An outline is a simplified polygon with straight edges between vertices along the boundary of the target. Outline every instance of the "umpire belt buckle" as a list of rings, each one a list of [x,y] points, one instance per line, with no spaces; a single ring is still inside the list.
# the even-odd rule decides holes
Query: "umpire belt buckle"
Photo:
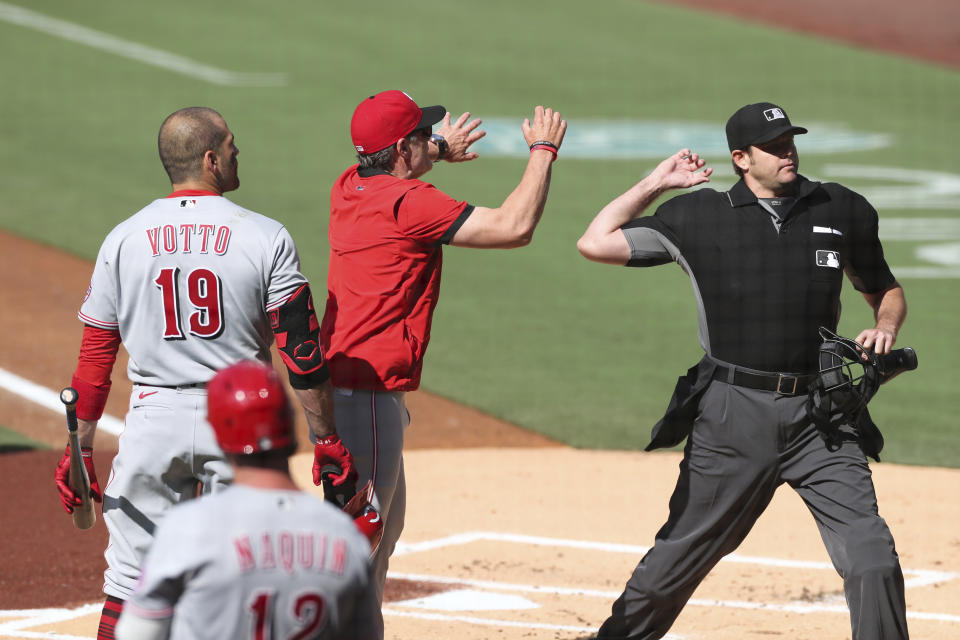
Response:
[[[779,374],[776,389],[776,393],[780,395],[795,395],[798,383],[798,377],[789,375]]]

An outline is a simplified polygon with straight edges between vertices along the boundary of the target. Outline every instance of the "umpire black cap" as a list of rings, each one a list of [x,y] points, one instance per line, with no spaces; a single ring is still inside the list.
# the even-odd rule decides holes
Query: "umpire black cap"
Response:
[[[808,129],[793,125],[783,108],[768,102],[762,102],[743,106],[730,117],[726,124],[726,133],[729,150],[744,150],[751,145],[756,145],[771,141],[786,133],[806,134]]]

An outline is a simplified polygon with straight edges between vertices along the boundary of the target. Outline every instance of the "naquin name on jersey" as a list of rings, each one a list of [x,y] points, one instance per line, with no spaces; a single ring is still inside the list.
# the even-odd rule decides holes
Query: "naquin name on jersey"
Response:
[[[281,568],[289,572],[296,570],[321,571],[340,575],[344,575],[347,552],[347,542],[341,538],[330,538],[326,535],[312,532],[300,532],[282,531],[278,532],[265,531],[256,535],[243,535],[232,538],[240,570],[244,572]]]

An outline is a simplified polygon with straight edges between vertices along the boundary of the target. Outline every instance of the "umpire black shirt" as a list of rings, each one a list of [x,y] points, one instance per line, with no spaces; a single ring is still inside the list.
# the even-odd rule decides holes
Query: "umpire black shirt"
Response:
[[[842,276],[845,271],[856,289],[867,294],[881,292],[896,282],[885,260],[878,236],[878,217],[874,208],[860,195],[836,183],[818,183],[798,175],[795,205],[778,225],[741,178],[727,193],[705,188],[678,196],[662,204],[653,216],[640,217],[622,228],[632,251],[628,266],[652,266],[676,261],[690,277],[697,300],[701,342],[709,357],[744,367],[768,372],[805,373],[816,372],[820,325],[835,331],[839,319]]]

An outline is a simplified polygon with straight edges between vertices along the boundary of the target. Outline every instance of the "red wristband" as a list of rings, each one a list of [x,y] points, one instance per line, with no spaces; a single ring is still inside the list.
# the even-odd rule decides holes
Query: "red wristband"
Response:
[[[538,150],[546,150],[552,153],[554,162],[557,158],[558,154],[558,150],[554,146],[545,144],[535,144],[530,147],[531,152]]]

